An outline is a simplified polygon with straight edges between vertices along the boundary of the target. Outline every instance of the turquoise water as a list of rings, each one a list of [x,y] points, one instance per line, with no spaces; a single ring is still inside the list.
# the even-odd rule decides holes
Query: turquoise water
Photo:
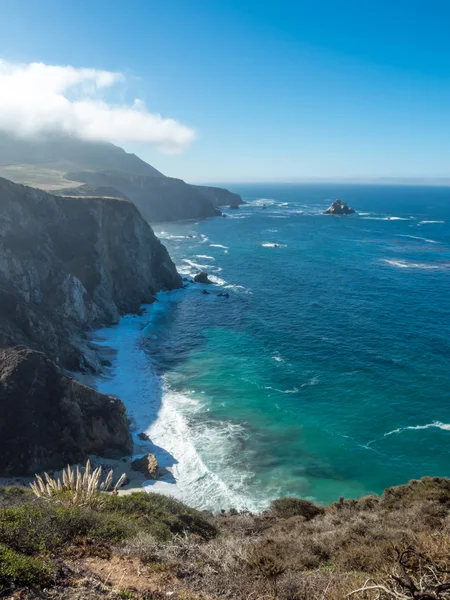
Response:
[[[450,476],[450,190],[441,188],[301,185],[237,185],[231,187],[249,202],[238,211],[227,210],[228,217],[193,223],[162,224],[155,227],[185,277],[205,269],[217,282],[205,296],[199,284],[163,297],[140,336],[139,347],[145,358],[145,369],[163,378],[164,397],[183,424],[182,429],[151,428],[153,417],[147,416],[148,431],[182,464],[184,441],[200,466],[186,459],[178,474],[183,492],[177,494],[197,505],[219,507],[233,505],[261,508],[276,496],[295,495],[326,503],[343,496],[354,497],[425,475]],[[336,196],[348,202],[360,214],[343,218],[320,214]],[[215,296],[227,290],[229,298]]]

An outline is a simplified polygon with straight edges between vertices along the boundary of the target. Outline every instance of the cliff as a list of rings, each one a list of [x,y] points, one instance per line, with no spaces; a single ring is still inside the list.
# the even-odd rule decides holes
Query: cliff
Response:
[[[240,195],[232,192],[226,189],[208,186],[196,185],[191,186],[210,201],[216,207],[232,205],[240,205],[244,203]]]
[[[110,143],[81,140],[70,136],[54,135],[36,139],[19,139],[0,131],[0,177],[58,194],[83,196],[90,195],[127,198],[136,204],[144,217],[150,222],[186,219],[197,219],[221,215],[216,206],[242,203],[240,196],[219,188],[190,185],[179,179],[168,177],[138,157]]]
[[[25,348],[0,349],[0,454],[2,458],[0,465],[0,476],[32,474],[39,471],[60,468],[65,465],[83,461],[88,454],[110,454],[115,452],[121,456],[131,452],[132,444],[124,407],[120,400],[101,394],[62,374],[56,365],[41,353]]]
[[[150,222],[155,222],[190,219],[196,219],[221,215],[220,211],[213,204],[209,198],[198,191],[195,186],[190,186],[180,179],[131,174],[120,171],[105,171],[99,172],[81,171],[67,173],[66,178],[71,181],[75,181],[91,186],[112,188],[123,194],[138,207],[143,217]]]
[[[97,369],[101,364],[84,337],[82,332],[93,326],[116,323],[122,314],[138,311],[141,304],[151,302],[158,291],[172,289],[181,286],[181,280],[166,250],[133,204],[125,200],[90,197],[83,198],[57,197],[0,178],[0,346],[25,345],[44,352],[60,366],[75,370]]]

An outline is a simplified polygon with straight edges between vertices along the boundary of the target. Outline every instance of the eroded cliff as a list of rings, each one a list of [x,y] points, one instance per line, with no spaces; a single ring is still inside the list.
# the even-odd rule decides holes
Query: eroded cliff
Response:
[[[59,365],[72,370],[99,368],[98,358],[89,346],[82,333],[91,327],[117,322],[121,314],[138,311],[141,304],[151,302],[158,291],[174,289],[181,285],[181,280],[166,250],[132,202],[117,199],[56,197],[39,190],[15,184],[0,178],[0,346],[10,346],[21,344],[43,351]]]

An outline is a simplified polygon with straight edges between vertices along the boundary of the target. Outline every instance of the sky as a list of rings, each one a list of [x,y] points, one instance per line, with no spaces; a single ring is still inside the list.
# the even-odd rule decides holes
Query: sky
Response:
[[[107,139],[144,158],[163,173],[190,181],[240,181],[398,177],[450,177],[450,3],[446,0],[321,0],[309,1],[187,0],[0,0],[0,126],[20,135],[39,135],[48,130],[60,130],[91,139]]]

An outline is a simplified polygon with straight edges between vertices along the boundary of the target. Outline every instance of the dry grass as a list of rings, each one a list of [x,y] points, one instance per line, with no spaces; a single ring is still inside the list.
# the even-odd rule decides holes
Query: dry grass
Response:
[[[102,482],[102,470],[101,465],[92,471],[89,459],[83,471],[81,471],[77,465],[76,470],[69,466],[63,471],[61,478],[51,478],[46,472],[43,478],[37,474],[35,482],[30,483],[30,487],[35,496],[39,498],[55,499],[72,506],[99,506],[102,501],[101,492],[111,491],[116,494],[119,487],[120,488],[126,477],[124,473],[113,487],[113,469],[107,473],[106,477]]]
[[[158,598],[169,593],[173,599],[234,600],[342,600],[346,598],[364,600],[450,600],[450,480],[425,478],[420,481],[388,490],[382,496],[340,501],[323,509],[294,499],[277,503],[262,515],[232,512],[214,516],[196,513],[176,502],[156,495],[135,494],[129,499],[108,495],[96,514],[119,517],[135,525],[130,534],[110,542],[102,535],[110,551],[102,553],[71,554],[72,559],[88,568],[106,585],[114,580],[113,591],[134,598]],[[140,585],[132,588],[133,577],[139,577]]]

